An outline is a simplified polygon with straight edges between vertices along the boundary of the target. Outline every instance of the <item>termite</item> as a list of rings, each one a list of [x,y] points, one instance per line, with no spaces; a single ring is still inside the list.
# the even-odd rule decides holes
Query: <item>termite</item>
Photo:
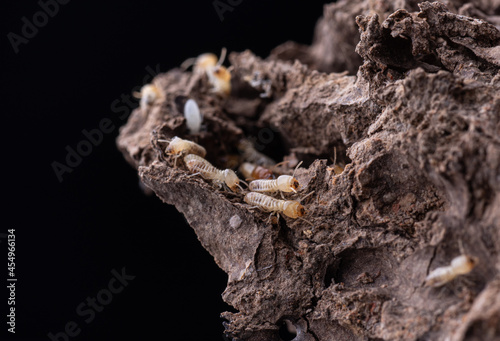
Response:
[[[197,155],[201,157],[205,157],[207,153],[205,148],[198,144],[194,142],[187,140],[182,139],[176,136],[171,140],[158,139],[157,141],[160,142],[169,143],[164,152],[169,155],[174,155],[176,158],[174,168],[177,163],[177,158],[184,155],[193,154]]]
[[[463,275],[468,273],[476,266],[478,262],[477,258],[462,254],[452,260],[450,266],[440,267],[435,269],[426,277],[424,286],[439,287],[449,282],[459,275]]]
[[[180,155],[193,154],[197,155],[201,157],[205,157],[207,152],[204,147],[194,142],[188,140],[182,139],[176,136],[171,140],[158,139],[158,142],[162,142],[169,143],[166,149],[165,148],[165,153],[171,155]]]
[[[156,86],[152,84],[146,84],[141,88],[140,92],[135,92],[134,91],[133,96],[137,98],[140,98],[140,106],[143,111],[147,110],[156,100],[162,98],[163,96],[157,86]]]
[[[339,175],[340,174],[344,171],[344,167],[341,166],[336,163],[337,155],[336,151],[336,147],[334,147],[334,158],[332,161],[333,163],[332,167],[328,167],[327,170],[332,171],[333,171],[335,175]]]
[[[226,56],[227,52],[226,48],[223,48],[219,60],[213,53],[206,53],[201,55],[196,58],[191,58],[182,63],[181,67],[185,69],[194,64],[194,73],[206,73],[210,83],[213,87],[212,91],[224,96],[228,96],[231,91],[231,74],[229,70],[222,65]]]
[[[279,191],[286,192],[293,192],[297,193],[297,190],[299,186],[299,182],[292,176],[288,175],[280,175],[277,179],[265,180],[255,180],[249,183],[249,190],[255,192],[275,192]]]
[[[306,212],[304,207],[297,201],[289,200],[284,200],[276,199],[272,197],[259,193],[255,192],[250,192],[245,195],[244,200],[246,203],[252,206],[258,207],[268,212],[279,214],[282,213],[287,216],[295,219],[304,216]]]
[[[269,157],[257,151],[249,140],[245,139],[241,139],[237,147],[241,154],[244,160],[248,162],[254,163],[261,166],[273,166],[277,163]]]
[[[239,168],[239,170],[245,179],[272,179],[273,175],[272,171],[264,167],[254,164],[247,162],[243,162]]]
[[[202,120],[202,116],[199,108],[197,104],[192,98],[186,101],[184,108],[184,116],[186,120],[186,125],[188,129],[190,134],[195,134],[199,133],[201,126]]]
[[[302,162],[300,162],[296,167],[293,175],[280,175],[277,179],[267,180],[255,180],[249,183],[249,191],[260,192],[275,192],[279,191],[289,193],[287,192],[292,192],[296,193],[300,185],[298,181],[294,176],[295,172]]]
[[[231,92],[231,74],[229,70],[225,67],[221,65],[217,65],[207,71],[207,75],[209,79],[209,81],[213,88],[212,91],[220,95],[225,96],[229,96]]]
[[[204,179],[213,180],[220,185],[225,184],[234,192],[238,186],[241,190],[239,183],[239,179],[233,170],[229,169],[221,170],[216,168],[209,162],[203,158],[197,155],[189,154],[184,157],[184,161],[189,171],[195,175],[200,174]]]
[[[219,59],[214,53],[204,53],[195,58],[190,58],[185,61],[181,64],[181,69],[187,70],[192,65],[195,73],[205,73],[209,68],[213,67],[219,63],[221,64],[225,58],[226,52],[226,48],[222,48],[221,56]]]

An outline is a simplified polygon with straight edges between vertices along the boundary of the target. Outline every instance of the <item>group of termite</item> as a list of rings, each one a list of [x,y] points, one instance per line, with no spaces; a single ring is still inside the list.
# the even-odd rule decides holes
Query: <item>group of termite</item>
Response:
[[[250,141],[244,139],[239,142],[238,148],[246,161],[240,165],[239,170],[244,178],[249,182],[247,186],[249,191],[244,197],[245,202],[255,208],[259,208],[272,214],[283,214],[291,218],[299,218],[305,215],[305,208],[297,201],[284,199],[282,192],[288,193],[292,192],[296,193],[300,185],[294,175],[281,175],[275,178],[272,171],[268,167],[275,166],[274,161],[254,148]],[[218,169],[205,159],[207,149],[192,141],[175,137],[171,140],[157,139],[161,143],[168,143],[164,153],[175,157],[175,165],[178,158],[182,158],[185,165],[191,174],[190,176],[199,176],[216,184],[220,187],[225,187],[234,192],[244,189],[240,186],[240,179],[232,169]],[[281,193],[282,199],[277,199],[271,195]],[[300,162],[295,169],[300,165]]]
[[[288,217],[303,220],[313,225],[302,217],[307,213],[299,201],[285,199],[282,193],[296,193],[300,186],[299,182],[294,176],[300,162],[296,167],[293,175],[279,175],[276,179],[271,169],[277,164],[272,159],[256,150],[250,141],[244,139],[239,142],[238,149],[245,161],[240,165],[239,170],[243,177],[249,182],[247,186],[249,191],[244,195],[244,201],[253,208],[257,208],[270,213],[269,219],[274,213],[279,217],[280,213]],[[157,138],[157,142],[166,143],[165,154],[175,156],[175,167],[180,157],[193,177],[198,175],[207,180],[211,180],[220,187],[226,187],[235,192],[242,189],[239,178],[232,169],[218,169],[205,159],[207,153],[205,148],[195,142],[176,137],[169,140]],[[229,96],[231,89],[231,71],[222,65],[227,51],[223,48],[220,59],[213,53],[206,53],[194,58],[187,59],[181,66],[185,70],[193,65],[193,73],[205,74],[212,87],[211,91],[223,97]],[[478,258],[464,254],[462,249],[462,254],[452,260],[450,265],[436,268],[427,275],[423,285],[433,287],[440,287],[453,280],[458,276],[468,274],[478,264]],[[184,115],[186,119],[186,125],[191,134],[195,134],[199,132],[203,120],[198,106],[194,100],[190,99],[184,105]],[[139,93],[134,94],[140,101],[141,110],[147,110],[156,102],[163,99],[161,92],[154,84],[145,84]],[[337,175],[344,170],[334,163],[334,170]],[[273,197],[278,193],[281,195],[281,199]],[[252,85],[255,80],[247,79]]]
[[[284,199],[283,193],[296,192],[300,185],[294,175],[281,175],[275,178],[272,169],[277,165],[273,160],[264,154],[257,151],[249,140],[242,139],[238,146],[244,161],[239,168],[241,175],[249,182],[247,186],[249,191],[244,197],[244,201],[254,208],[258,208],[271,213],[270,218],[275,213],[279,219],[280,214],[296,219],[305,215],[305,208],[297,201]],[[218,169],[205,159],[207,153],[204,147],[192,141],[176,137],[169,139],[157,139],[157,142],[166,143],[165,153],[175,157],[175,167],[178,157],[182,159],[191,176],[200,176],[215,183],[220,187],[225,187],[234,192],[244,189],[239,185],[241,181],[232,169]],[[210,53],[203,54],[195,58],[189,59],[180,66],[185,69],[193,65],[193,72],[206,75],[214,93],[224,97],[229,96],[231,89],[231,72],[221,64],[225,58],[226,51],[224,48],[220,58]],[[197,134],[201,128],[202,118],[198,105],[194,100],[188,99],[184,106],[184,115],[189,134]],[[135,96],[140,98],[141,110],[147,110],[156,102],[163,99],[160,89],[153,84],[146,84]],[[272,196],[281,193],[281,200]],[[300,162],[295,169],[300,166]]]

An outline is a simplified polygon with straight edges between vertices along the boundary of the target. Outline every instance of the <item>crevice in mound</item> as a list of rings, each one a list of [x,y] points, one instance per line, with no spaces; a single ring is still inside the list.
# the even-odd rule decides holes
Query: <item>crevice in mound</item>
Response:
[[[297,329],[295,325],[293,324],[291,320],[287,319],[283,319],[278,325],[279,325],[278,334],[280,338],[280,340],[285,341],[291,341],[295,339],[297,335]]]

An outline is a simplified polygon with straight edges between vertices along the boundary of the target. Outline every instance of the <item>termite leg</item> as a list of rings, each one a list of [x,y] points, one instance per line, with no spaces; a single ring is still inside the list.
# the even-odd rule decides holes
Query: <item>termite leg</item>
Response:
[[[229,193],[233,193],[233,192],[225,183],[219,182],[218,183],[218,189],[222,191],[222,192]]]
[[[177,168],[177,161],[180,156],[181,158],[181,154],[177,154],[167,153],[167,155],[172,156],[173,156],[175,160],[174,163],[174,168]],[[199,174],[198,172],[197,174]]]
[[[285,200],[286,200],[284,196],[282,191],[280,189],[279,192],[281,196],[282,199]]]
[[[314,224],[305,219],[301,217],[298,217],[298,219],[299,219],[314,227]]]

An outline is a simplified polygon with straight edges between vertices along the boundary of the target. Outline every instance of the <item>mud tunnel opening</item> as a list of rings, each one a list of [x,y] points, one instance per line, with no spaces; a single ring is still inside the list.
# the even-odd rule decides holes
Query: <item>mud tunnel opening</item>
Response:
[[[283,320],[278,331],[279,338],[283,341],[290,341],[295,339],[297,335],[297,329],[293,323],[290,320],[286,319],[284,320]]]
[[[324,280],[324,287],[326,288],[333,284],[340,283],[339,276],[339,269],[341,260],[337,258],[334,262],[327,266],[325,273]]]

